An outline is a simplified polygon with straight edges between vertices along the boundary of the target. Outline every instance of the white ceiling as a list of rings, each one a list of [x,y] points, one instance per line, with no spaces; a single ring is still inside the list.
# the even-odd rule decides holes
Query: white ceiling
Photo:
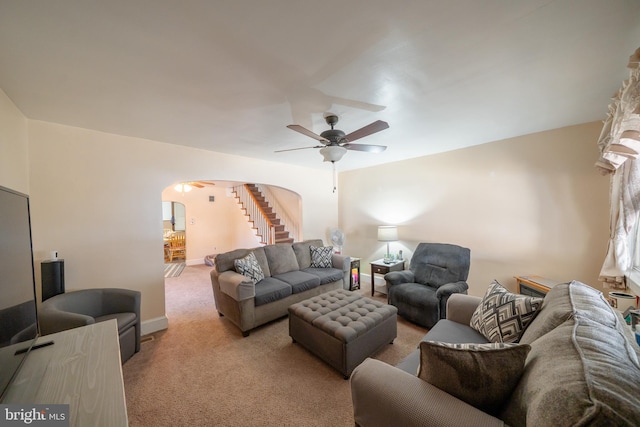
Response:
[[[350,151],[337,165],[341,171],[431,154],[553,128],[604,119],[610,98],[628,75],[627,58],[640,44],[640,0],[263,0],[259,1],[187,0],[32,1],[0,0],[0,87],[28,118],[309,167],[331,168],[314,149],[279,153],[273,151],[316,145],[316,141],[284,127],[296,122],[318,133],[328,128],[322,114],[330,110],[341,117],[337,127],[348,133],[379,119],[389,122],[390,128],[356,142],[389,146],[383,154]]]

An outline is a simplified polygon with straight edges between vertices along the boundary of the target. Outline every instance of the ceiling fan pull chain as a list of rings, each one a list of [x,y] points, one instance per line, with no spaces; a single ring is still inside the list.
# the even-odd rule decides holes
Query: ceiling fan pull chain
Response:
[[[336,170],[336,166],[334,161],[332,161],[333,175],[333,193],[335,193],[336,189],[337,174]]]

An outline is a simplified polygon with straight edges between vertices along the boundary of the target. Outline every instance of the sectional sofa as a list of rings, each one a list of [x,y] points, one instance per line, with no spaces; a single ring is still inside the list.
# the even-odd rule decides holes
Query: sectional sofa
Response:
[[[216,255],[214,268],[211,272],[211,279],[216,307],[219,314],[237,326],[245,337],[249,335],[250,331],[258,326],[287,315],[289,306],[306,299],[335,289],[348,289],[350,281],[350,258],[336,254],[329,255],[328,264],[322,267],[313,266],[323,264],[313,263],[312,253],[326,252],[321,239],[292,243],[282,243],[247,249],[239,249]],[[254,257],[258,265],[258,276],[250,278],[256,272],[250,271],[240,274],[235,261]]]
[[[448,301],[447,319],[440,320],[423,338],[418,349],[394,367],[374,359],[367,359],[354,370],[351,377],[351,385],[355,423],[361,427],[398,425],[406,426],[534,426],[640,426],[640,350],[629,327],[620,314],[611,308],[600,291],[575,281],[570,283],[556,285],[545,297],[538,312],[515,345],[508,349],[498,349],[494,351],[518,352],[524,357],[522,367],[503,377],[515,356],[498,359],[500,367],[488,368],[483,355],[462,347],[488,343],[488,338],[470,326],[473,315],[483,298],[454,293]],[[420,364],[430,365],[435,360],[434,353],[424,354],[434,348],[447,351],[449,356],[440,367],[444,383],[438,387],[416,375]],[[494,402],[490,410],[476,402],[490,395],[496,385],[505,392],[503,400]],[[457,350],[446,349],[442,343],[461,343],[454,358],[450,356]],[[464,359],[468,361],[473,375],[463,374]],[[465,388],[472,393],[465,396]]]

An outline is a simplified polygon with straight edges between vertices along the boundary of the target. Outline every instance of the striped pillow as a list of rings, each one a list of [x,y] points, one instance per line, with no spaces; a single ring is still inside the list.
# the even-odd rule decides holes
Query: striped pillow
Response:
[[[234,260],[234,265],[236,272],[245,276],[252,280],[255,284],[261,280],[265,277],[256,257],[252,251],[246,256],[242,258]]]
[[[322,247],[318,247],[311,245],[310,248],[311,258],[311,262],[310,267],[315,268],[328,268],[332,267],[332,260],[333,248],[332,246]]]
[[[470,326],[479,332],[491,342],[518,342],[524,332],[541,308],[543,299],[511,293],[494,280],[488,289],[481,302],[472,315]]]

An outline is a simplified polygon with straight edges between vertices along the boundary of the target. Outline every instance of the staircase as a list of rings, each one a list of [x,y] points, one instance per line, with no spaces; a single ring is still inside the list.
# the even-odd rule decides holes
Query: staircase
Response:
[[[285,226],[264,196],[257,185],[253,184],[245,184],[241,187],[234,187],[232,192],[244,212],[257,235],[260,239],[261,244],[286,243],[292,243],[294,240],[290,235],[289,231],[285,230]]]

